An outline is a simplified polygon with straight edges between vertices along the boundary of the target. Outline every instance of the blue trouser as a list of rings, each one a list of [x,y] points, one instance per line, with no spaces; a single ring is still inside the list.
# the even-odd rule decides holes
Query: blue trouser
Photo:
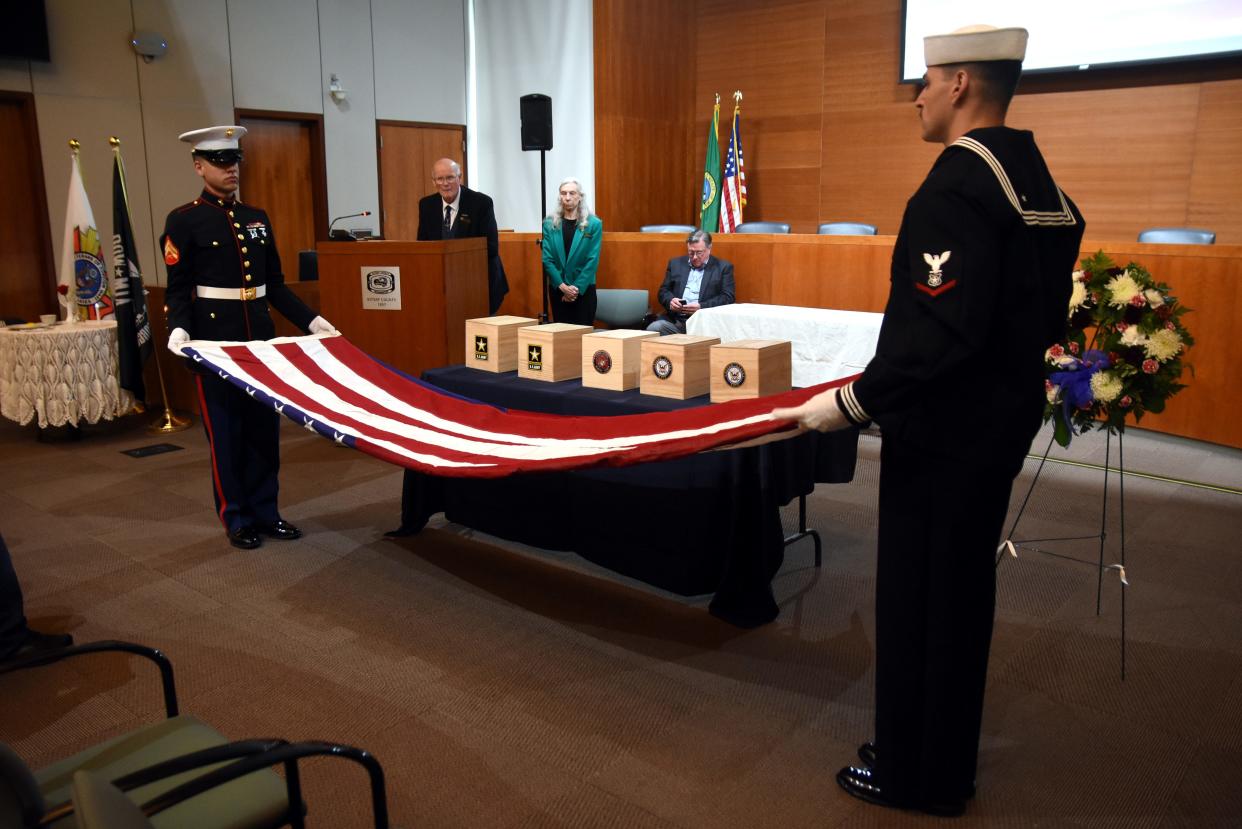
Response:
[[[218,515],[227,531],[232,532],[242,527],[274,524],[279,518],[277,505],[279,460],[279,416],[272,407],[259,403],[237,387],[215,375],[195,374],[200,400],[200,406],[212,460],[212,486]]]
[[[26,619],[24,615],[23,596],[12,563],[10,554],[2,535],[0,535],[0,659],[14,652],[25,642],[28,631]]]

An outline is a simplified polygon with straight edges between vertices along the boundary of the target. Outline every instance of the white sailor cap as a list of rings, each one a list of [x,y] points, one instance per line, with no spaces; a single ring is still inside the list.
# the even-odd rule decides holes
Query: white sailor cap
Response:
[[[193,154],[201,155],[215,161],[239,160],[241,156],[239,141],[248,131],[245,127],[234,125],[222,125],[189,131],[181,134],[178,139],[191,144]]]
[[[1023,61],[1028,39],[1028,30],[1019,27],[1001,28],[980,24],[963,27],[947,34],[925,36],[924,41],[925,62],[926,66],[975,62],[1011,60]]]

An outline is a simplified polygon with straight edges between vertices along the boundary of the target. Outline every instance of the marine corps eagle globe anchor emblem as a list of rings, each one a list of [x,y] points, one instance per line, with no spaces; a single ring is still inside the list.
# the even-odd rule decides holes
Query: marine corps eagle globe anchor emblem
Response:
[[[943,274],[941,268],[942,264],[948,261],[951,255],[951,251],[945,251],[937,256],[929,253],[924,253],[923,257],[930,269],[927,279],[927,285],[934,288],[939,287],[942,283]]]

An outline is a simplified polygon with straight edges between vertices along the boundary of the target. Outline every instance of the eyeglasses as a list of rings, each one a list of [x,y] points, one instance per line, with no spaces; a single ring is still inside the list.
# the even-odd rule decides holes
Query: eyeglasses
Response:
[[[433,182],[438,185],[445,184],[450,184],[457,181],[459,177],[455,176],[442,176],[433,178]]]
[[[710,253],[710,248],[705,248],[700,250],[692,249],[688,249],[689,256],[697,258],[698,257],[705,256]]]

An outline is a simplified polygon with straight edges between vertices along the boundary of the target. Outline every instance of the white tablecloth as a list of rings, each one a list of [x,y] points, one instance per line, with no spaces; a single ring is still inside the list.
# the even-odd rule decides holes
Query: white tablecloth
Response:
[[[756,304],[735,304],[699,310],[687,320],[687,334],[718,336],[722,342],[745,339],[789,340],[792,344],[792,381],[794,386],[807,387],[861,372],[874,355],[883,315],[878,313]]]
[[[0,328],[0,415],[24,425],[37,417],[39,428],[112,419],[128,412],[134,404],[132,393],[119,388],[116,322],[110,320],[80,322],[71,326],[61,324],[33,329],[18,327]]]

